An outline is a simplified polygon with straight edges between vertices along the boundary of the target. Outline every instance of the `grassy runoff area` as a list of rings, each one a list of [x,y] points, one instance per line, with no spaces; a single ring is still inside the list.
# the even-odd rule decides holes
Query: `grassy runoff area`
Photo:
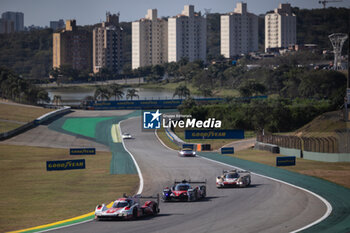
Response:
[[[28,122],[32,121],[38,117],[54,110],[51,109],[47,109],[39,107],[14,104],[10,104],[0,103],[0,133],[9,131],[18,127]]]
[[[336,183],[345,187],[350,188],[350,162],[341,162],[337,163],[323,162],[309,160],[298,158],[296,158],[296,166],[281,167],[279,168],[299,173],[306,175],[314,176],[323,179]],[[274,154],[270,152],[251,149],[247,150],[239,151],[232,155],[222,155],[225,156],[232,156],[237,158],[251,161],[268,165],[275,166],[277,156],[284,156],[279,154]],[[179,150],[179,147],[177,146],[168,138],[163,129],[157,131],[158,136],[163,142],[165,144],[172,149]],[[206,143],[212,144],[208,141],[215,141],[213,140],[206,140]],[[178,133],[177,135],[181,137]]]
[[[108,203],[119,197],[124,193],[131,194],[135,193],[139,181],[137,175],[110,175],[109,171],[111,156],[111,152],[99,152],[95,155],[77,156],[69,156],[69,149],[61,149],[43,148],[24,146],[0,145],[0,175],[1,179],[0,188],[0,207],[3,211],[0,212],[0,232],[15,230],[36,226],[74,217],[94,211],[96,205],[102,203]],[[86,159],[86,169],[82,170],[52,171],[46,171],[46,160],[81,159]]]

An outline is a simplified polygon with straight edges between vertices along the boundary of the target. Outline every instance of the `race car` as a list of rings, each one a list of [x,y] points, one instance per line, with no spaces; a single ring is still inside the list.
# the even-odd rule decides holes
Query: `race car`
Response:
[[[159,195],[156,197],[143,197],[139,195],[131,196],[133,197],[128,197],[124,195],[124,197],[118,199],[113,203],[112,207],[109,208],[104,204],[96,206],[95,211],[95,220],[112,219],[122,219],[126,220],[131,219],[135,219],[144,216],[148,216],[155,215],[159,213]],[[144,198],[156,198],[158,201],[147,201],[141,205],[140,200]]]
[[[206,196],[206,181],[192,181],[182,180],[181,182],[176,180],[171,188],[167,187],[163,189],[162,196],[163,201],[167,202],[168,201],[194,201],[205,198]],[[192,188],[191,184],[200,184],[199,186],[193,187]]]
[[[182,157],[194,157],[196,156],[196,152],[193,150],[189,148],[184,148],[178,152],[178,155]]]
[[[126,133],[124,134],[122,134],[122,138],[125,139],[132,139],[132,136],[130,134]]]
[[[249,171],[235,170],[228,170],[230,171],[223,170],[223,175],[217,177],[216,180],[216,187],[218,188],[231,187],[246,187],[250,185],[251,181],[251,176]]]

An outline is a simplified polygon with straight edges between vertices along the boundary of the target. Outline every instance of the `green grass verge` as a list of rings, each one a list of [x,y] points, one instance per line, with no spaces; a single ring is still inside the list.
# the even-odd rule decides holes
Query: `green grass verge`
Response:
[[[18,105],[13,105],[0,103],[0,119],[16,121],[24,122],[28,122],[32,121],[38,117],[45,114],[46,113],[53,111],[53,109],[48,109],[28,106]]]
[[[96,126],[99,122],[107,120],[112,119],[112,117],[94,117],[92,118],[68,118],[64,123],[62,127],[63,129],[68,131],[74,133],[92,138],[95,138],[95,130]]]
[[[172,149],[176,150],[180,150],[180,147],[179,147],[169,139],[169,138],[166,134],[164,129],[163,128],[158,130],[156,131],[158,132],[156,132],[161,141],[163,141],[166,145]]]
[[[0,121],[0,133],[8,132],[9,131],[19,127],[23,125],[21,124],[11,122],[1,121],[1,118]]]
[[[296,166],[280,167],[284,169],[302,174],[313,176],[336,183],[345,187],[350,188],[350,162],[339,162],[335,163],[327,162],[322,162],[297,158],[296,159]],[[238,151],[233,156],[242,159],[256,162],[272,166],[276,166],[276,157],[281,156],[280,154],[274,154],[267,151],[262,151],[251,149],[250,150]]]
[[[350,162],[345,162],[335,163],[314,161],[298,158],[296,158],[296,166],[280,167],[280,168],[299,173],[301,174],[313,176],[336,183],[345,187],[350,188]],[[252,149],[248,150],[238,151],[234,154],[230,156],[241,159],[255,162],[272,166],[275,166],[276,162],[276,156],[283,156],[279,154],[274,154],[267,151],[262,151]],[[168,138],[163,129],[157,131],[159,138],[169,147],[175,149],[180,149]],[[177,135],[181,137],[181,134],[177,134]]]
[[[36,147],[5,145],[0,145],[0,167],[1,173],[0,194],[0,208],[7,211],[0,211],[0,232],[21,229],[54,222],[74,217],[94,211],[95,206],[100,203],[108,203],[119,197],[124,193],[133,194],[138,187],[139,180],[137,175],[110,175],[110,169],[111,152],[99,152],[95,155],[85,156],[69,156],[69,149],[63,149],[41,148]],[[46,171],[46,160],[53,160],[79,159],[85,158],[86,162],[86,169],[82,170],[52,171]]]

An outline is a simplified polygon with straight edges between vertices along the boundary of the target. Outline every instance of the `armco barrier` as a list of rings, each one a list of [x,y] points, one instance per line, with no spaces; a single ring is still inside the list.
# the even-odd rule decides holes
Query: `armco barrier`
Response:
[[[350,153],[327,153],[313,152],[303,151],[303,158],[306,159],[318,161],[327,162],[350,162]]]
[[[64,108],[51,112],[48,113],[41,116],[33,121],[19,127],[10,131],[6,132],[0,134],[0,141],[3,140],[10,138],[26,131],[36,126],[37,125],[41,124],[59,115],[64,114],[70,111],[71,108],[69,107],[64,107]]]
[[[289,156],[296,156],[294,157],[300,158],[301,156],[301,151],[300,149],[296,149],[290,148],[279,147],[280,151],[281,156],[282,155]]]

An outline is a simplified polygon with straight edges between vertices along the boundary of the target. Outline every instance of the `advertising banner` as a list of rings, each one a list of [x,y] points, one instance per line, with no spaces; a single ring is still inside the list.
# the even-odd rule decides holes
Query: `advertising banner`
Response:
[[[62,170],[82,169],[85,169],[85,159],[80,159],[82,160],[69,160],[51,161],[47,161],[46,163],[47,171]]]
[[[244,139],[244,130],[185,130],[185,139]]]
[[[284,157],[276,157],[276,166],[295,166],[296,164],[296,157],[294,156],[286,156]]]
[[[70,155],[95,155],[96,153],[96,149],[94,148],[70,148]]]

